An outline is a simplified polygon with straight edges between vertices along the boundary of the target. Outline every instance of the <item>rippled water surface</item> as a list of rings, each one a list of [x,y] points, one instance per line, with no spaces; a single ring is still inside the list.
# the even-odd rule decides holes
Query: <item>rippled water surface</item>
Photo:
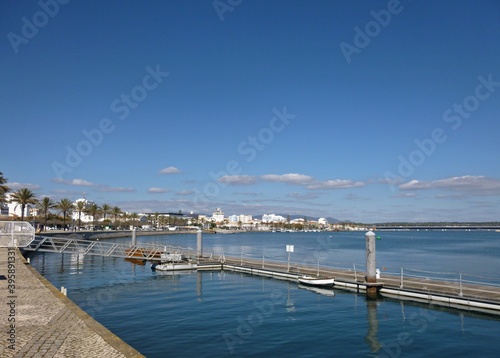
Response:
[[[295,356],[299,357],[362,356],[397,357],[446,356],[498,356],[499,347],[500,321],[498,317],[397,300],[366,301],[364,295],[340,290],[328,290],[319,293],[290,282],[229,272],[210,271],[169,274],[151,271],[148,265],[142,266],[121,259],[41,253],[30,256],[32,265],[57,287],[66,286],[71,299],[109,329],[148,357]],[[377,263],[398,270],[402,263],[415,269],[429,269],[446,272],[471,268],[473,275],[492,275],[498,271],[500,234],[490,233],[381,232],[377,245]],[[299,262],[313,256],[326,265],[351,267],[353,263],[362,264],[364,259],[364,233],[270,234],[204,235],[204,249],[208,251],[224,249],[227,254],[283,260],[288,259],[283,244],[295,244],[292,259]],[[194,247],[196,243],[195,235],[140,237],[140,241],[165,242]]]

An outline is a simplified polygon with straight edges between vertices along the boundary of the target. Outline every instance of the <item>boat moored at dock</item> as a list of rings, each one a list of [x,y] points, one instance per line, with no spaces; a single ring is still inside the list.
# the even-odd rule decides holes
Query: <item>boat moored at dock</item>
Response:
[[[335,282],[334,278],[323,277],[306,275],[303,275],[298,277],[298,282],[305,285],[316,286],[324,287],[333,286]]]
[[[165,252],[167,253],[162,253],[160,257],[161,261],[159,263],[155,263],[151,264],[151,269],[154,270],[166,271],[185,270],[196,270],[198,265],[197,266],[197,262],[191,260],[187,257],[179,253],[173,253]]]

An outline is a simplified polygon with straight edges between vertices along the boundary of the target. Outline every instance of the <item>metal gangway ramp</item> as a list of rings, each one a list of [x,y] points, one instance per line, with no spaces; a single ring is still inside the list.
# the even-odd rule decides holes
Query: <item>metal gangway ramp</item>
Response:
[[[64,254],[75,254],[90,255],[108,257],[156,261],[161,261],[161,253],[172,253],[181,254],[186,257],[194,256],[196,251],[193,249],[176,246],[146,243],[142,243],[139,245],[133,245],[125,243],[120,243],[63,237],[49,236],[35,236],[34,240],[24,247],[23,250],[30,251],[59,253]]]
[[[15,248],[13,247],[23,248],[31,244],[35,237],[35,229],[30,223],[22,221],[0,221],[0,247],[8,247]]]

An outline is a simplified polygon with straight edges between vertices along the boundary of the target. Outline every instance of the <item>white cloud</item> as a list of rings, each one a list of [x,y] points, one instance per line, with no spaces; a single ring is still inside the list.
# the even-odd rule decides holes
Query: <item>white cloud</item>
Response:
[[[184,196],[191,195],[195,192],[192,190],[182,190],[178,192],[177,191],[176,195]]]
[[[12,191],[16,191],[20,189],[26,188],[32,190],[36,190],[40,189],[40,186],[35,184],[27,183],[10,182],[6,184],[11,190]]]
[[[357,182],[350,180],[346,180],[337,179],[333,180],[329,180],[320,182],[316,182],[309,185],[306,187],[309,189],[317,190],[318,189],[344,189],[349,188],[362,187],[366,185],[365,183],[358,181]]]
[[[254,184],[256,181],[256,177],[247,175],[226,175],[221,177],[217,180],[219,181],[226,184],[233,185],[247,185]]]
[[[473,176],[467,175],[465,176],[448,178],[446,179],[426,181],[412,180],[410,182],[402,184],[398,187],[402,190],[412,190],[435,189],[452,190],[466,193],[474,195],[500,195],[500,179],[490,178],[482,176]]]
[[[288,174],[281,174],[283,175],[272,174],[262,175],[260,178],[265,181],[280,182],[288,184],[299,185],[307,185],[315,180],[310,176],[294,173],[290,173]]]
[[[52,181],[56,183],[67,185],[76,186],[82,186],[89,187],[97,185],[93,183],[83,179],[75,179],[67,180],[60,178],[53,178]]]
[[[176,174],[180,173],[180,170],[178,168],[172,166],[164,168],[159,171],[159,174]]]
[[[168,189],[155,187],[152,187],[147,189],[147,192],[150,194],[165,193],[169,191]]]

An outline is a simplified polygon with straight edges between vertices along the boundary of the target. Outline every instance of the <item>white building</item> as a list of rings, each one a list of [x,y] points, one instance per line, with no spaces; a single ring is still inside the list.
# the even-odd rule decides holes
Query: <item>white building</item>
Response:
[[[247,215],[241,214],[239,215],[232,215],[228,217],[229,222],[232,223],[236,223],[240,222],[243,224],[253,223],[252,222],[253,220],[251,215]]]
[[[13,202],[9,202],[12,198],[11,194],[7,192],[6,196],[7,203],[2,206],[1,213],[2,215],[15,216],[22,217],[22,207],[20,204]],[[35,205],[30,204],[25,207],[24,214],[25,219],[30,216],[38,216],[38,210]]]
[[[212,220],[216,222],[223,222],[224,220],[224,214],[222,210],[220,208],[216,208],[212,215]]]
[[[78,225],[78,219],[79,213],[78,215],[78,210],[76,210],[76,206],[78,202],[83,202],[85,208],[89,205],[93,204],[93,202],[89,201],[88,200],[84,198],[79,198],[81,199],[78,199],[73,203],[74,205],[71,218],[75,223],[75,225]],[[87,214],[86,211],[82,211],[80,215],[80,219],[81,223],[88,223],[93,221],[93,217],[92,216]]]
[[[286,218],[280,215],[270,214],[264,214],[262,217],[262,222],[265,223],[282,223],[286,222]]]
[[[329,224],[326,218],[319,218],[318,220],[318,224],[323,227],[328,227]]]

